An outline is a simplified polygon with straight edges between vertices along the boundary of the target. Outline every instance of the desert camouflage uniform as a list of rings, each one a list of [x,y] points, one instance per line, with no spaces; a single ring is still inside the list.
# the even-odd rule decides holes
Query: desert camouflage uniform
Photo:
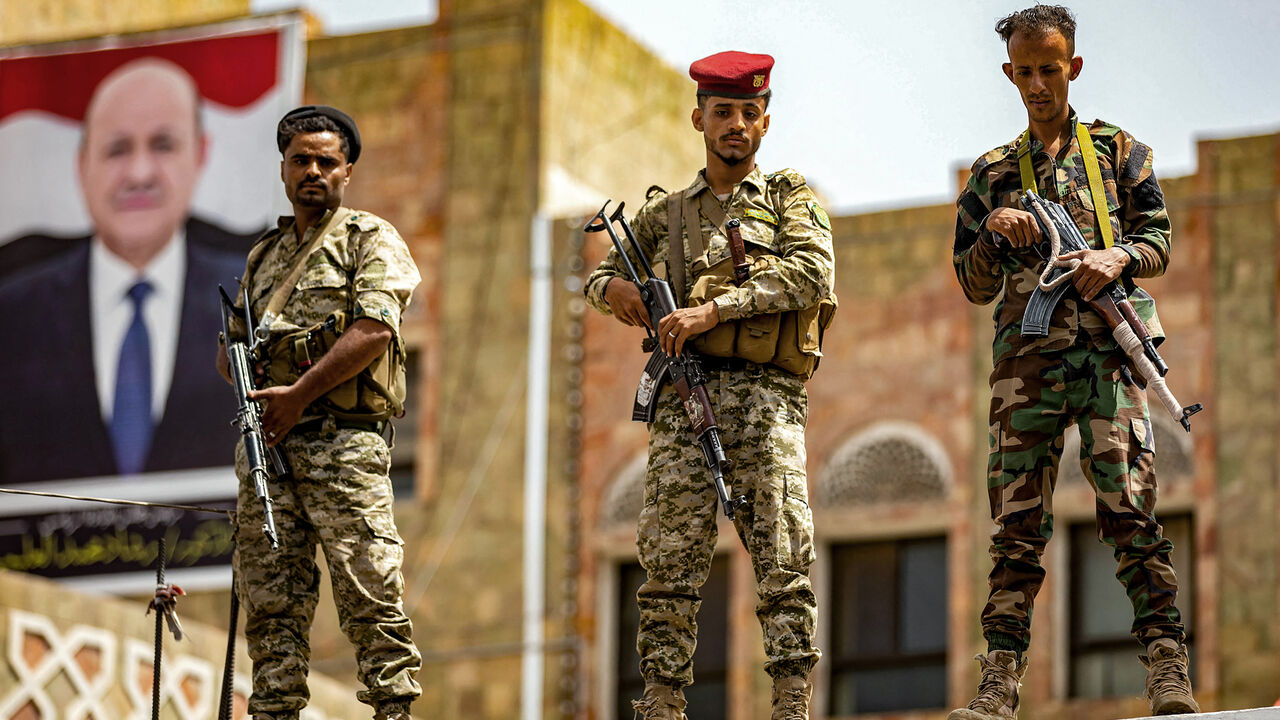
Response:
[[[815,644],[816,600],[807,574],[814,557],[812,517],[807,501],[804,432],[807,415],[807,396],[802,379],[770,365],[739,363],[737,367],[710,370],[707,385],[732,471],[727,479],[732,494],[745,494],[748,504],[734,522],[751,557],[758,585],[757,615],[762,626],[770,676],[806,675],[821,655]],[[709,572],[717,534],[718,499],[698,443],[691,434],[677,394],[669,383],[661,392],[655,421],[651,424],[646,484],[637,540],[639,558],[649,577],[636,595],[641,617],[637,645],[645,681],[684,686],[691,685],[699,591]],[[782,261],[715,300],[722,321],[812,306],[830,294],[834,284],[834,263],[829,221],[802,177],[790,169],[765,176],[757,167],[737,186],[722,206],[729,218],[740,218],[743,241],[769,247]],[[639,242],[657,267],[665,268],[668,255],[667,201],[665,192],[653,191],[633,223]],[[690,285],[700,272],[729,256],[727,239],[703,216],[704,255],[693,258],[685,228],[686,275]],[[586,297],[600,312],[610,313],[602,293],[611,277],[627,278],[615,250],[587,280]],[[701,172],[688,192],[711,193]]]
[[[1144,644],[1162,636],[1181,641],[1185,632],[1175,602],[1177,582],[1170,560],[1171,547],[1155,517],[1154,437],[1144,391],[1122,379],[1121,368],[1127,361],[1114,342],[1104,320],[1073,292],[1067,293],[1053,313],[1047,338],[1022,338],[1021,319],[1044,263],[1034,252],[999,246],[983,223],[995,207],[1016,207],[1022,190],[1016,140],[978,158],[966,188],[960,193],[953,260],[960,284],[970,302],[985,304],[999,297],[995,311],[988,489],[993,521],[991,591],[981,622],[991,649],[1024,650],[1028,643],[1033,600],[1045,576],[1039,559],[1054,529],[1051,501],[1066,428],[1075,421],[1081,430],[1081,468],[1096,492],[1099,538],[1114,549],[1120,578],[1134,607],[1133,634]],[[1098,157],[1116,245],[1132,258],[1122,277],[1138,313],[1159,343],[1164,337],[1150,296],[1134,286],[1132,278],[1163,275],[1170,254],[1170,226],[1161,190],[1152,170],[1152,151],[1115,126],[1096,120],[1089,129]],[[1103,248],[1080,147],[1074,134],[1056,159],[1047,157],[1040,141],[1031,140],[1033,167],[1041,196],[1065,206],[1091,247]],[[1073,129],[1077,121],[1073,110],[1068,121]]]
[[[355,647],[359,678],[368,689],[357,694],[360,700],[378,708],[406,704],[421,693],[414,677],[422,661],[411,639],[411,623],[402,610],[404,546],[393,521],[389,447],[380,433],[344,426],[309,408],[301,421],[321,420],[290,432],[280,445],[291,466],[292,478],[270,484],[280,548],[273,551],[261,532],[262,512],[248,479],[243,444],[236,449],[236,469],[240,479],[235,552],[238,592],[246,611],[245,633],[253,666],[253,693],[248,712],[293,718],[307,702],[308,635],[316,603],[319,574],[314,560],[317,543],[324,550],[341,627]],[[321,322],[333,311],[354,309],[353,319],[372,318],[399,332],[400,316],[420,278],[403,240],[387,221],[361,212],[327,234],[310,256],[296,288],[271,328],[272,338]],[[276,283],[287,277],[297,254],[330,219],[328,213],[298,242],[291,217],[281,218],[277,229],[268,232],[251,253],[245,279],[255,316],[260,318]],[[268,376],[265,386],[281,384]]]

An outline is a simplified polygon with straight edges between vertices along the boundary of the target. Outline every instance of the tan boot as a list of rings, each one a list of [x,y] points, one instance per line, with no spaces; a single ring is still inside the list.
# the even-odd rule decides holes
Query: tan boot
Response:
[[[1188,652],[1186,646],[1167,638],[1153,640],[1147,647],[1147,654],[1138,658],[1148,670],[1145,694],[1149,700],[1152,715],[1165,715],[1201,712],[1193,697],[1188,672]]]
[[[680,688],[664,684],[647,682],[641,699],[632,701],[635,712],[635,720],[687,720],[683,711],[686,706],[686,701]]]
[[[790,676],[779,678],[774,678],[772,694],[772,711],[771,720],[809,720],[809,707],[812,691],[812,684],[804,676]]]
[[[982,666],[982,673],[976,697],[964,708],[954,710],[947,716],[947,720],[1016,720],[1019,706],[1018,690],[1027,666],[1026,660],[1019,662],[1016,652],[1007,650],[995,650],[986,655],[975,656]]]

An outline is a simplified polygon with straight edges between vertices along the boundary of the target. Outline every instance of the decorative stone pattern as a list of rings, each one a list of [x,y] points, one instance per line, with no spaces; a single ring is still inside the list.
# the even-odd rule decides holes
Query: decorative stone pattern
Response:
[[[0,720],[150,720],[151,714],[154,615],[145,615],[145,600],[127,602],[107,597],[87,596],[48,580],[13,572],[0,572],[0,661]],[[160,691],[162,720],[209,720],[216,717],[226,643],[225,630],[207,626],[189,617],[183,617],[184,638],[177,642],[165,631]],[[328,720],[367,717],[371,711],[355,699],[356,688],[313,671],[310,678],[311,706],[302,715],[303,720]],[[250,687],[248,660],[242,640],[238,645],[233,688],[233,718],[243,718]]]
[[[886,422],[875,425],[852,438],[834,452],[820,475],[815,492],[815,504],[824,507],[855,506],[873,503],[942,500],[947,497],[951,483],[949,470],[950,464],[942,447],[922,429],[912,424],[897,422]]]

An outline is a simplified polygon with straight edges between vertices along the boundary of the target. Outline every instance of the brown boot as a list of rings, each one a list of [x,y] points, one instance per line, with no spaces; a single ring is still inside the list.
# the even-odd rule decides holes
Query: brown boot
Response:
[[[805,676],[788,676],[773,679],[772,702],[772,711],[771,720],[809,720],[809,707],[812,691],[812,686]]]
[[[1018,688],[1028,666],[1025,660],[1019,662],[1016,651],[996,650],[984,655],[975,656],[983,669],[976,697],[964,708],[954,710],[947,716],[947,720],[1016,720],[1019,706]]]
[[[665,684],[647,682],[641,699],[632,701],[635,712],[635,720],[687,720],[683,711],[686,706],[686,701],[680,688]]]
[[[1169,638],[1159,638],[1147,645],[1147,655],[1140,655],[1139,659],[1148,670],[1145,694],[1149,700],[1152,715],[1165,715],[1201,712],[1193,697],[1188,672],[1188,652],[1186,647]]]

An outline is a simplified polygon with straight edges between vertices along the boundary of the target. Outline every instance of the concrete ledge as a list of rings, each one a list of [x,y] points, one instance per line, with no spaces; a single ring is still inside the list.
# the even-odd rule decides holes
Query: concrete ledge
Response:
[[[1135,718],[1130,720],[1170,720],[1183,719],[1206,720],[1212,719],[1251,720],[1280,720],[1280,706],[1270,708],[1263,708],[1192,714],[1166,715],[1159,718]]]

